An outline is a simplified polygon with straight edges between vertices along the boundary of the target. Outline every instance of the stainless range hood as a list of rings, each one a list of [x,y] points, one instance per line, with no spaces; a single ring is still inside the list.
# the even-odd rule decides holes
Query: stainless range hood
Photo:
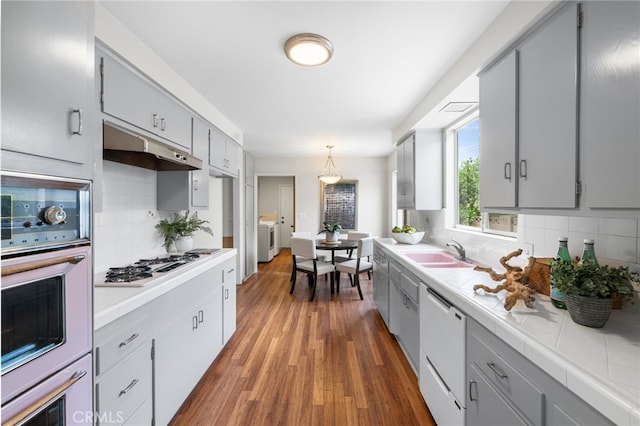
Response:
[[[137,134],[129,130],[104,120],[103,129],[103,159],[158,171],[177,170],[202,170],[202,161],[188,153],[177,149],[155,139]]]

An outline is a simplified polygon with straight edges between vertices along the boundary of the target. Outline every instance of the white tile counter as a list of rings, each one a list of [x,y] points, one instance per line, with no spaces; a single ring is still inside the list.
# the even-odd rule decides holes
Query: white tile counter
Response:
[[[480,283],[494,288],[499,282],[492,281],[487,273],[475,271],[471,268],[424,268],[402,253],[443,250],[443,248],[425,244],[409,245],[396,244],[393,239],[376,239],[376,243],[388,250],[393,257],[447,298],[461,310],[472,317],[612,421],[620,425],[640,425],[640,307],[625,303],[623,309],[613,311],[610,319],[602,329],[595,329],[579,325],[572,321],[567,311],[554,308],[547,296],[537,294],[534,309],[527,308],[521,300],[508,312],[503,305],[507,294],[504,290],[498,294],[486,294],[481,290],[474,294],[473,286]],[[496,269],[499,274],[504,270]]]
[[[180,268],[167,272],[156,278],[154,277],[153,282],[144,287],[94,287],[94,329],[96,330],[170,291],[209,269],[214,267],[237,255],[237,249],[223,249],[211,255],[204,255],[199,259]]]

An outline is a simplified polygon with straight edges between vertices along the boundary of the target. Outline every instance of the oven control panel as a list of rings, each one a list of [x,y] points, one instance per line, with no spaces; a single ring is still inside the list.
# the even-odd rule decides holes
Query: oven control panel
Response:
[[[15,181],[3,178],[2,187],[0,193],[1,209],[1,245],[3,253],[8,250],[17,250],[42,246],[61,245],[70,244],[80,239],[88,238],[89,206],[89,192],[73,185],[55,184],[51,182],[43,182],[39,180],[21,180]]]

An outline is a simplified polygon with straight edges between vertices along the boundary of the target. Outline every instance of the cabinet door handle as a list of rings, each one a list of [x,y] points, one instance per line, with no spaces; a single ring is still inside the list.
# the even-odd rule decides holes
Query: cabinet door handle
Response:
[[[527,179],[527,161],[523,159],[521,160],[520,161],[520,177]]]
[[[192,330],[196,330],[198,327],[198,318],[197,316],[193,316],[192,319]]]
[[[504,179],[511,181],[511,164],[510,162],[506,162],[504,165]]]
[[[157,128],[159,123],[159,116],[157,114],[153,114],[152,119],[152,126],[155,128]]]
[[[72,130],[72,135],[82,135],[83,129],[83,114],[82,109],[76,108],[71,111],[71,115],[77,114],[78,118],[78,123],[76,127],[76,130]]]
[[[165,131],[166,129],[166,122],[165,118],[161,118],[160,121],[160,127],[161,131]]]
[[[501,379],[506,379],[508,376],[505,374],[499,371],[493,362],[487,362],[487,366]]]
[[[475,401],[478,399],[477,396],[477,385],[476,381],[472,380],[470,380],[469,383],[469,397],[470,401]],[[475,393],[476,397],[474,399],[474,394],[473,390],[475,389]]]
[[[227,289],[225,289],[225,300],[229,299],[229,290]]]
[[[124,395],[130,391],[139,381],[138,379],[134,379],[128,386],[120,391],[118,396],[120,397]]]
[[[123,347],[127,345],[137,338],[140,335],[137,333],[135,333],[130,336],[130,337],[123,341],[118,345],[119,348]]]
[[[204,319],[203,312],[203,310],[199,310],[198,313],[198,324],[203,323]]]

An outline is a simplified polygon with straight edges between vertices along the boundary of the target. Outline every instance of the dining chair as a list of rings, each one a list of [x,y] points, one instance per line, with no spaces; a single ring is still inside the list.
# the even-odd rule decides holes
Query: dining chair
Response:
[[[307,238],[293,237],[291,240],[291,250],[293,261],[293,277],[291,283],[290,294],[293,293],[297,279],[297,273],[302,272],[306,273],[311,287],[312,287],[309,302],[314,299],[317,281],[319,275],[331,274],[331,293],[334,293],[334,278],[335,266],[330,263],[317,260],[316,243],[313,238]]]
[[[292,231],[290,237],[292,238],[296,237],[303,238],[313,238],[311,232],[303,231]],[[291,250],[292,252],[293,264],[290,278],[290,282],[293,282],[296,274],[296,259],[294,255],[293,254],[293,250]],[[298,259],[299,263],[302,259],[303,258],[299,257]]]
[[[347,236],[347,240],[359,240],[363,238],[367,238],[372,237],[372,233],[368,232],[352,231],[348,231]],[[344,262],[353,259],[353,249],[349,249],[346,256],[335,256],[335,262]],[[371,269],[367,272],[369,280],[371,278]],[[350,281],[353,287],[355,283],[350,275]],[[370,263],[370,259],[371,258],[367,257],[366,261]]]
[[[358,239],[358,246],[355,258],[339,263],[335,264],[336,274],[335,280],[336,284],[336,292],[339,293],[340,283],[340,273],[344,272],[353,277],[354,284],[352,285],[357,287],[360,298],[362,300],[363,296],[360,284],[360,273],[372,271],[373,263],[366,260],[373,255],[373,238],[369,237],[367,238]]]

